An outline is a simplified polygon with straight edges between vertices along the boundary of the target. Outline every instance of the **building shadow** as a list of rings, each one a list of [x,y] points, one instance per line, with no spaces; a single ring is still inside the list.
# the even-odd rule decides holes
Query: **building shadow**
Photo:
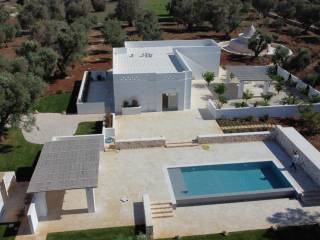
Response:
[[[144,225],[145,220],[144,217],[144,212],[143,203],[141,202],[134,202],[133,205],[134,220],[135,226]]]
[[[81,84],[81,81],[79,80],[77,81],[75,81],[74,85],[69,102],[67,108],[67,114],[76,114],[77,112],[76,104]]]
[[[320,219],[320,214],[319,212],[313,213],[311,213],[300,208],[287,208],[285,211],[281,212],[277,212],[275,213],[271,216],[267,218],[267,221],[273,224],[277,224],[281,226],[304,225],[317,223]]]
[[[199,108],[198,110],[200,114],[202,119],[205,120],[213,120],[213,117],[210,112],[207,108]]]
[[[0,239],[15,239],[15,237],[18,233],[20,225],[20,222],[9,222],[7,223],[0,223],[0,227],[5,229],[1,232],[0,236]]]

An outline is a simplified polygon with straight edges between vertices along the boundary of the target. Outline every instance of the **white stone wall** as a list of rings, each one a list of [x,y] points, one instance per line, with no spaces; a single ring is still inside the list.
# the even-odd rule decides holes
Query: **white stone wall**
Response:
[[[154,229],[153,223],[151,209],[151,204],[150,199],[148,194],[143,194],[143,199],[142,199],[144,211],[145,224],[146,230],[146,235],[149,239],[153,239],[153,227]]]
[[[139,74],[113,74],[114,85],[115,107],[116,113],[121,113],[122,106],[124,101],[129,101],[129,104],[134,99],[138,101],[138,103],[142,108],[142,112],[147,112],[162,111],[162,93],[177,92],[178,96],[178,110],[183,110],[190,107],[190,97],[189,92],[191,92],[191,76],[185,72],[178,73],[171,73],[157,74],[153,73]]]
[[[31,235],[32,234],[35,234],[37,230],[37,228],[39,224],[38,216],[35,204],[35,197],[33,197],[27,213],[27,217],[30,230]]]
[[[299,133],[295,129],[291,127],[285,127],[277,126],[273,134],[276,140],[282,147],[286,151],[289,156],[293,156],[293,151],[297,151],[300,158],[301,164],[299,164],[308,175],[320,186],[320,152],[313,146]]]
[[[298,116],[299,114],[298,105],[285,105],[263,106],[254,107],[234,108],[226,108],[218,109],[213,102],[214,101],[209,100],[208,103],[208,109],[212,115],[215,119],[224,119],[241,118],[249,116],[261,117],[267,115],[270,117],[291,117]],[[313,105],[316,111],[320,112],[320,103],[318,103]]]

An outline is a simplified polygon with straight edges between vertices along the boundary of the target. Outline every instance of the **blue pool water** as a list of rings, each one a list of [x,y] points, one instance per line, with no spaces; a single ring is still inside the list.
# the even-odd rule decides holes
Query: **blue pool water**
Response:
[[[238,193],[245,192],[269,190],[292,187],[272,161],[266,161],[264,162],[242,163],[199,166],[175,168],[168,169],[170,178],[176,197],[218,194]]]

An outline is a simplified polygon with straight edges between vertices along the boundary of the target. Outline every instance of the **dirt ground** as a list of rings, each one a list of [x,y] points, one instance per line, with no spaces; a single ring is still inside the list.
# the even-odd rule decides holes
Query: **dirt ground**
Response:
[[[89,44],[87,54],[81,61],[75,62],[68,72],[68,76],[63,79],[59,78],[53,81],[48,87],[46,94],[52,94],[59,90],[72,91],[76,81],[81,80],[84,71],[93,69],[102,70],[107,70],[112,68],[112,49],[110,45],[104,43],[103,38],[100,31],[96,29],[90,31],[89,36]],[[188,31],[182,25],[178,25],[169,18],[167,19],[162,19],[160,23],[164,32],[163,39],[193,39],[210,38],[218,41],[224,41],[229,39],[222,33],[217,33],[213,31],[208,27],[203,27]],[[292,37],[287,33],[288,25],[278,28],[263,25],[263,28],[272,34],[277,34],[279,37],[277,42],[281,43],[287,46],[295,52],[296,52],[301,48],[307,48],[312,52],[313,62],[304,70],[295,74],[301,77],[314,72],[313,68],[319,60],[320,44],[307,43],[298,36],[296,37]],[[251,57],[235,56],[222,51],[221,61],[221,65],[225,65],[229,64],[236,65],[238,64],[263,65],[271,63],[271,57],[260,57],[255,59]],[[13,42],[8,44],[8,47],[0,49],[0,54],[12,59],[15,57],[15,50],[22,42],[27,40],[27,36],[19,37]],[[256,28],[261,25],[263,20],[252,19],[252,16],[242,23],[242,25],[237,30],[230,34],[231,39],[235,37],[254,21]],[[124,27],[125,30],[128,36],[128,40],[140,40],[140,38],[133,27]],[[307,33],[311,36],[317,36],[313,33]]]

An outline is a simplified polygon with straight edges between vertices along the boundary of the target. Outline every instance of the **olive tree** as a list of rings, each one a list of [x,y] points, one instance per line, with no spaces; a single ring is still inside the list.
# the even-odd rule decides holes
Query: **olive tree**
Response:
[[[113,47],[119,47],[123,46],[124,42],[126,38],[126,34],[124,30],[122,29],[120,21],[110,19],[106,21],[103,26],[102,31],[105,41],[106,42],[110,43]]]
[[[268,44],[270,44],[272,40],[272,38],[267,34],[259,30],[257,30],[254,35],[250,38],[248,44],[248,48],[254,52],[254,56],[257,57],[258,57],[263,50],[267,48]]]
[[[137,17],[136,27],[139,35],[142,36],[143,40],[158,40],[162,39],[162,31],[160,28],[159,24],[158,19],[155,13],[150,11],[147,11],[147,12],[140,14],[138,18]]]

